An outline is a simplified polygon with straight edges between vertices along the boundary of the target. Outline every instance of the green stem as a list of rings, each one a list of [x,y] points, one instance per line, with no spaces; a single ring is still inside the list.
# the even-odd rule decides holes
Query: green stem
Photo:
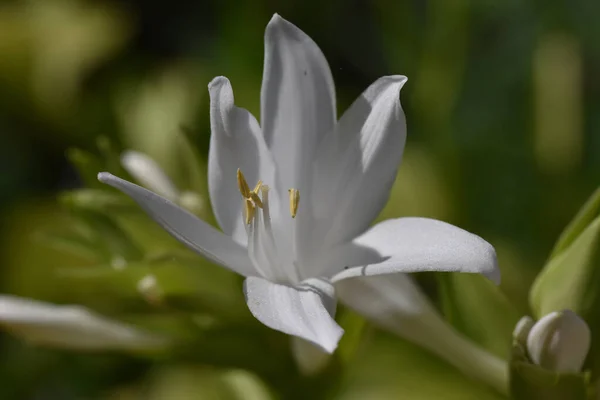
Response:
[[[459,333],[437,314],[429,314],[427,318],[420,318],[414,322],[413,329],[408,329],[401,335],[427,349],[442,358],[465,374],[473,378],[486,383],[504,395],[508,395],[509,386],[508,381],[508,366],[507,362],[486,351]]]

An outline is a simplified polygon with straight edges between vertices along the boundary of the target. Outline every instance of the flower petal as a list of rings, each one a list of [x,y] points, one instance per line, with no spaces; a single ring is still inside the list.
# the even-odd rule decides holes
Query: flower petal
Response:
[[[142,331],[128,325],[102,317],[83,307],[77,306],[61,306],[3,294],[0,298],[0,325],[17,334],[29,341],[36,344],[83,350],[118,349],[144,349],[159,348],[168,344],[165,339]]]
[[[411,218],[388,220],[378,224],[353,241],[353,245],[378,254],[377,258],[370,255],[371,261],[360,260],[361,265],[354,266],[345,269],[338,273],[332,278],[333,282],[352,277],[386,274],[400,272],[439,271],[481,273],[497,284],[500,280],[500,272],[498,268],[495,250],[490,244],[481,238],[462,229],[441,221],[424,218]]]
[[[331,71],[321,51],[311,38],[294,25],[275,14],[267,26],[265,36],[265,56],[262,88],[261,93],[261,123],[265,139],[275,159],[282,189],[295,188],[302,192],[305,188],[307,175],[318,144],[324,135],[333,129],[335,122],[335,91]]]
[[[216,77],[209,83],[211,131],[210,147],[208,163],[209,190],[212,206],[219,224],[225,233],[232,236],[238,243],[245,244],[247,239],[241,216],[241,198],[237,185],[236,172],[239,167],[252,186],[261,178],[268,185],[274,184],[275,176],[272,160],[257,121],[251,113],[234,105],[234,97],[231,85],[228,79],[224,77]]]
[[[143,153],[135,151],[126,151],[121,156],[121,163],[124,169],[137,181],[143,186],[172,201],[177,201],[179,195],[179,191],[160,166],[150,157]]]
[[[366,230],[386,203],[402,157],[406,136],[405,116],[400,103],[399,92],[407,80],[405,76],[387,76],[379,79],[368,88],[352,105],[341,118],[333,132],[326,136],[320,147],[318,157],[313,167],[313,185],[311,189],[311,204],[316,220],[322,220],[328,229],[325,239],[319,238],[326,246],[338,244],[352,239]]]
[[[103,172],[97,176],[100,181],[116,188],[129,196],[139,204],[149,215],[153,219],[175,238],[187,246],[210,260],[244,276],[257,275],[248,256],[246,249],[192,214],[169,201],[148,190],[107,173]]]
[[[329,282],[319,279],[310,279],[295,287],[277,284],[261,278],[249,277],[244,281],[244,290],[248,306],[253,315],[261,322],[270,328],[299,337],[315,344],[328,353],[333,353],[344,330],[337,324],[333,318],[335,311],[334,289]]]

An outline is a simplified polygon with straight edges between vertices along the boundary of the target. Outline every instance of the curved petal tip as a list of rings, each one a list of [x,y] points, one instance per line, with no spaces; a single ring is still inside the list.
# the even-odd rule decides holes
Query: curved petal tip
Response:
[[[103,183],[107,183],[107,184],[115,178],[114,175],[111,174],[107,172],[100,172],[99,174],[98,172],[97,178],[99,181]]]
[[[224,76],[218,76],[214,78],[213,78],[209,84],[208,83],[208,88],[210,92],[212,89],[220,87],[225,84],[230,84],[230,83],[229,79]]]

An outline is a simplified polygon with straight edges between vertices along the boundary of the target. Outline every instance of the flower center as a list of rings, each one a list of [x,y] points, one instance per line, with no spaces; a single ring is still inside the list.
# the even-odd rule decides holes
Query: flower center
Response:
[[[237,173],[237,181],[239,190],[243,198],[242,214],[248,238],[248,254],[257,271],[264,277],[274,282],[295,282],[300,278],[297,268],[292,260],[290,268],[285,268],[283,260],[280,256],[272,228],[269,204],[269,187],[259,180],[255,187],[251,190],[242,172],[238,168]],[[289,208],[292,218],[296,218],[299,200],[299,192],[295,189],[289,189]]]

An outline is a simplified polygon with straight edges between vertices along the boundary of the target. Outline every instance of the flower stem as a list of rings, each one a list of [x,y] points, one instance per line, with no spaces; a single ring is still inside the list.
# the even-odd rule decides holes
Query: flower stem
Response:
[[[426,318],[420,318],[415,325],[421,325],[421,329],[410,329],[403,332],[403,336],[434,353],[467,375],[489,385],[504,395],[508,395],[508,366],[507,362],[483,349],[459,333],[437,314],[431,314]]]

